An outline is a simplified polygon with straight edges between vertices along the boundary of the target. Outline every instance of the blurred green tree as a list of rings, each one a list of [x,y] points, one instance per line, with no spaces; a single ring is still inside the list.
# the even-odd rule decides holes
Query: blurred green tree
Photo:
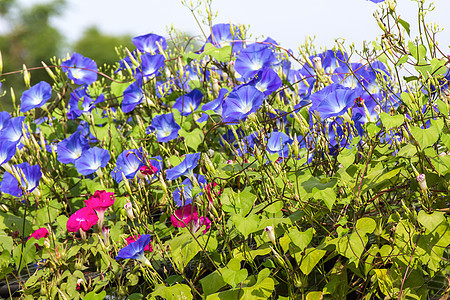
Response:
[[[0,36],[0,49],[3,59],[3,73],[7,73],[20,70],[22,69],[24,64],[29,68],[42,66],[41,61],[45,61],[48,65],[50,57],[59,56],[64,44],[64,39],[57,28],[53,27],[50,22],[52,17],[59,16],[66,5],[66,0],[55,0],[47,3],[37,4],[27,8],[23,8],[16,0],[0,0],[0,12],[9,30]],[[18,74],[4,76],[0,77],[3,84],[2,88],[9,93],[10,87],[14,87],[16,98],[19,99],[22,93],[26,88],[22,76],[19,72]],[[31,72],[31,84],[33,85],[43,80],[51,82],[45,70],[42,69]],[[0,110],[11,110],[11,95],[8,95],[0,101]]]
[[[130,35],[114,36],[101,33],[97,27],[91,26],[85,30],[81,38],[74,43],[73,50],[79,53],[96,61],[98,66],[100,67],[106,64],[113,66],[119,61],[115,48],[120,45],[127,48],[131,51],[135,48],[131,40],[132,36]]]

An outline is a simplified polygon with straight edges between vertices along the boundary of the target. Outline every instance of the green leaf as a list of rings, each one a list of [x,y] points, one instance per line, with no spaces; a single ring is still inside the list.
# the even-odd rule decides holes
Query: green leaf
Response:
[[[316,292],[309,292],[306,296],[306,300],[321,300],[323,299],[323,295],[322,292],[318,291],[314,291]]]
[[[224,281],[234,288],[235,287],[240,283],[244,281],[248,276],[248,272],[246,269],[242,269],[237,271],[226,268],[225,268],[221,270],[222,274],[222,277]]]
[[[432,72],[430,73],[434,76],[441,75],[443,75],[447,72],[447,68],[445,67],[446,61],[441,59],[433,58],[430,63],[432,68]]]
[[[432,231],[440,224],[446,220],[443,212],[440,212],[436,211],[428,215],[425,211],[421,210],[418,215],[418,220],[421,225],[422,225],[431,232]]]
[[[219,48],[218,48],[213,45],[209,43],[207,43],[204,48],[204,49],[203,53],[199,56],[200,59],[207,55],[208,55],[214,58],[220,62],[226,62],[230,60],[232,51],[232,47],[230,46],[226,46]]]
[[[238,201],[241,205],[241,209],[240,213],[242,216],[246,216],[251,210],[257,198],[257,196],[250,192],[250,188],[245,188],[243,192],[238,193],[237,198],[238,196]]]
[[[363,217],[365,218],[358,219],[356,225],[356,229],[358,232],[358,233],[362,235],[363,234],[371,233],[375,230],[376,226],[376,221],[371,218],[367,217]]]
[[[331,210],[333,206],[336,201],[336,195],[335,191],[331,188],[329,188],[321,190],[317,190],[317,188],[313,188],[313,193],[314,199],[321,200],[322,200],[330,211],[332,211]]]
[[[404,55],[397,61],[396,66],[398,66],[404,63],[408,60],[409,57],[410,56],[406,54]]]
[[[404,115],[399,114],[392,116],[384,112],[383,112],[379,114],[379,116],[383,124],[386,128],[387,129],[396,128],[403,124],[404,120]]]
[[[411,126],[411,133],[414,138],[417,142],[422,150],[434,144],[438,141],[439,137],[439,132],[434,125],[429,127],[430,128],[424,129],[419,128],[421,127]]]
[[[204,136],[203,132],[199,128],[195,128],[193,131],[189,132],[185,131],[184,129],[180,129],[179,131],[179,135],[185,138],[187,146],[195,151],[197,151],[198,147],[202,142],[204,138]]]
[[[312,239],[313,235],[313,228],[310,228],[303,232],[301,232],[296,229],[292,229],[288,234],[289,237],[294,244],[302,251],[308,246]]]
[[[338,162],[346,169],[353,163],[355,159],[355,155],[357,152],[357,147],[352,147],[350,148],[344,148],[339,154],[337,158]]]
[[[450,166],[450,156],[438,156],[436,157],[429,157],[430,160],[436,170],[440,175],[444,175],[449,172]]]
[[[417,149],[414,145],[410,144],[406,144],[408,145],[403,146],[399,151],[397,155],[397,156],[402,157],[404,157],[409,158],[417,155]]]
[[[446,116],[448,115],[448,105],[444,102],[442,100],[438,99],[436,103],[440,113],[441,113]]]
[[[84,300],[101,300],[105,299],[106,295],[106,291],[103,291],[98,294],[97,294],[93,291],[88,293],[84,296]]]
[[[13,241],[12,237],[8,236],[3,230],[1,231],[0,232],[0,252],[7,251],[10,253],[11,253],[13,246]]]
[[[409,37],[410,35],[410,24],[407,22],[400,18],[398,18],[398,22],[406,31],[408,35]]]
[[[241,232],[244,236],[246,238],[247,238],[249,234],[250,234],[257,231],[259,226],[260,219],[258,215],[253,215],[246,217],[244,217],[240,215],[234,215],[232,218],[233,223],[240,233]]]
[[[322,258],[325,255],[326,251],[313,248],[310,248],[306,249],[305,254],[301,261],[300,270],[306,275],[308,275]]]
[[[223,277],[219,274],[217,270],[212,273],[199,280],[203,290],[205,296],[212,294],[216,292],[226,285],[226,283],[223,279]]]
[[[193,296],[191,292],[191,288],[185,284],[181,284],[177,283],[177,284],[168,287],[163,285],[157,285],[151,295],[154,297],[159,296],[163,298],[164,299],[184,299],[188,300],[193,299]]]

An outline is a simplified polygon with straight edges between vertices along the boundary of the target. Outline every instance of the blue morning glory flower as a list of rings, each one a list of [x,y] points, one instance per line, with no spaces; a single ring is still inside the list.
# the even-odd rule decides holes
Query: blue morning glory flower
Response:
[[[124,113],[128,113],[134,110],[136,106],[140,104],[144,98],[144,95],[140,87],[139,87],[137,82],[134,82],[131,84],[124,90],[123,95],[123,99],[121,107]]]
[[[348,55],[344,52],[338,51],[334,52],[333,50],[327,50],[322,53],[309,57],[310,62],[314,65],[313,58],[319,58],[323,69],[326,74],[331,74],[340,66],[345,64],[348,60]],[[315,69],[306,62],[299,71],[302,77],[307,81],[309,85],[313,85],[315,81],[316,73]]]
[[[322,119],[339,116],[345,114],[349,108],[351,108],[355,102],[355,100],[362,92],[360,89],[354,90],[342,86],[338,84],[332,84],[313,94],[310,98],[311,98],[312,106],[310,107],[310,111],[317,111]]]
[[[38,165],[31,166],[29,163],[25,162],[18,165],[14,165],[11,167],[12,171],[16,173],[20,178],[20,185],[15,176],[8,172],[5,172],[1,184],[1,192],[9,194],[13,196],[20,197],[23,195],[23,190],[29,193],[33,192],[38,185],[42,174],[40,166]]]
[[[260,70],[255,77],[249,83],[249,85],[256,87],[259,91],[263,92],[265,96],[269,95],[273,92],[280,88],[282,86],[282,82],[277,73],[273,70],[269,68],[265,68],[265,69]]]
[[[179,110],[182,116],[186,116],[191,114],[192,113],[197,109],[200,104],[203,97],[203,94],[197,89],[193,90],[187,94],[180,96],[176,101],[173,106],[173,108]]]
[[[108,150],[97,147],[93,147],[83,152],[81,156],[75,162],[75,167],[79,173],[85,176],[92,174],[102,167],[105,167],[110,159],[110,156]]]
[[[167,142],[174,139],[178,137],[178,132],[181,128],[175,121],[172,114],[170,113],[168,114],[158,115],[154,117],[151,124],[147,129],[147,133],[156,131],[157,139],[158,142]]]
[[[264,94],[254,87],[249,85],[245,85],[247,86],[242,86],[230,93],[226,99],[223,105],[222,118],[223,116],[223,122],[229,122],[236,123],[247,118],[247,116],[254,112],[258,110],[262,104],[264,99]]]
[[[163,50],[167,49],[167,45],[166,40],[165,38],[159,35],[150,33],[150,34],[143,35],[132,38],[132,41],[138,50],[148,53],[155,54],[160,52],[156,43],[158,42],[162,48]]]
[[[267,141],[267,149],[270,154],[273,154],[278,153],[280,158],[285,158],[289,156],[289,145],[292,144],[293,140],[283,132],[272,132],[270,135],[269,139]]]
[[[4,129],[0,131],[0,140],[7,140],[15,143],[18,144],[23,136],[22,129],[25,118],[24,116],[19,116],[21,117],[10,118],[8,123],[7,121],[7,127],[3,128]]]
[[[163,55],[159,54],[153,55],[149,54],[145,54],[141,56],[141,68],[142,72],[145,77],[149,77],[153,75],[158,76],[159,74],[159,70],[164,67],[165,63],[165,59]]]
[[[127,150],[123,151],[117,158],[116,167],[112,170],[111,175],[118,184],[123,180],[122,173],[128,179],[134,178],[136,174],[143,165],[144,167],[144,161],[142,155],[143,150],[141,147],[139,150],[135,149]]]
[[[211,101],[203,105],[201,109],[204,111],[206,111],[211,110],[220,115],[222,114],[222,108],[226,94],[228,94],[229,91],[225,88],[221,88],[223,89],[220,89],[217,99]]]
[[[184,206],[192,203],[192,191],[193,185],[190,179],[186,178],[182,183],[180,187],[177,187],[173,194],[174,201],[178,207]],[[202,189],[205,189],[207,185],[207,182],[203,175],[198,175],[197,181],[199,185]],[[197,195],[199,196],[203,194],[203,192],[201,192]]]
[[[23,113],[35,108],[43,106],[51,97],[51,85],[44,81],[42,81],[37,84],[33,86],[22,94],[20,111]]]
[[[252,77],[260,70],[264,68],[269,68],[272,63],[276,61],[275,55],[269,46],[263,44],[255,43],[251,44],[244,49],[242,49],[237,57],[235,64],[235,71],[240,74],[244,78],[248,78]]]
[[[140,237],[137,241],[133,242],[132,242],[123,248],[119,250],[119,251],[116,257],[116,260],[123,259],[136,259],[142,262],[144,265],[148,266],[151,264],[148,260],[144,255],[144,251],[145,247],[149,244],[151,240],[151,236],[146,234],[140,236]]]
[[[73,163],[80,158],[83,152],[89,149],[89,143],[87,139],[79,132],[81,131],[77,131],[69,137],[63,140],[57,144],[57,158],[59,162],[66,164]]]
[[[237,26],[227,23],[224,24],[217,24],[213,25],[211,29],[212,33],[207,39],[207,43],[210,43],[217,47],[222,47],[226,46],[231,45],[233,53],[237,53],[238,51],[242,49],[243,42],[241,41],[243,38],[239,28]],[[231,28],[233,28],[234,36],[231,31]]]
[[[96,104],[106,101],[105,100],[104,94],[100,94],[94,101],[87,92],[87,86],[81,86],[72,92],[69,100],[67,117],[70,119],[75,119],[79,117],[85,113],[90,113],[94,109]],[[81,105],[79,104],[81,100]]]
[[[10,113],[6,111],[2,111],[1,113],[0,111],[0,132],[8,126],[9,121],[11,118],[11,117]]]
[[[0,140],[0,166],[7,162],[14,156],[16,149],[16,143],[11,142],[6,140]]]
[[[370,1],[374,3],[380,3],[386,1],[384,0],[367,0]]]
[[[75,84],[80,84],[80,85],[84,84],[89,85],[97,80],[97,64],[93,60],[75,52],[74,52],[69,60],[67,60],[61,63],[62,69],[66,73],[68,78],[74,81]]]
[[[179,164],[176,166],[172,168],[167,170],[166,173],[167,180],[174,180],[180,177],[181,176],[193,176],[193,170],[197,165],[200,158],[200,153],[194,153],[192,154],[186,154],[183,161]]]

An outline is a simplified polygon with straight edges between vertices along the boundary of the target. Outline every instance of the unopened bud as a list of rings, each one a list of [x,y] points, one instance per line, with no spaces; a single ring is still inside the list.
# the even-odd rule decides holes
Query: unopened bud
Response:
[[[55,81],[56,81],[56,77],[54,73],[52,71],[46,64],[45,62],[41,61],[41,63],[44,67],[49,76]]]
[[[24,82],[27,88],[30,88],[31,87],[30,83],[31,79],[31,75],[28,70],[25,64],[23,64],[23,70]]]
[[[313,60],[314,66],[316,70],[316,72],[320,73],[321,74],[323,73],[323,69],[322,62],[320,57],[314,57]]]
[[[126,177],[122,171],[121,175],[122,173],[122,178],[125,185],[125,187],[127,191],[131,196],[132,194],[131,188],[129,182],[129,181]]]
[[[264,230],[267,234],[269,238],[270,241],[275,245],[276,245],[276,241],[275,237],[274,230],[273,226],[267,226]]]
[[[134,218],[134,214],[132,208],[132,204],[131,202],[127,202],[124,206],[124,208],[129,219],[130,218],[133,222]]]
[[[419,174],[416,179],[419,184],[420,188],[422,192],[426,192],[428,188],[427,186],[425,174]]]

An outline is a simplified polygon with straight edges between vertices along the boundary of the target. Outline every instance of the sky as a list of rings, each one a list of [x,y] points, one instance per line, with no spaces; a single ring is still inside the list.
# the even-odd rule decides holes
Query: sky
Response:
[[[315,43],[318,48],[333,47],[335,38],[342,38],[346,40],[346,45],[353,43],[360,50],[364,40],[372,41],[381,35],[381,31],[372,15],[379,5],[366,0],[226,0],[214,0],[212,4],[213,10],[219,13],[214,23],[229,23],[250,25],[249,31],[253,34],[253,38],[263,39],[270,36],[285,48],[291,49],[298,54],[298,47],[303,44],[307,36],[315,36]],[[182,5],[181,0],[89,0],[68,0],[68,5],[62,16],[54,19],[53,23],[61,30],[69,43],[74,41],[82,35],[83,30],[90,26],[95,25],[104,33],[115,34],[128,34],[135,36],[153,32],[167,37],[167,28],[173,27],[201,37],[201,31],[189,9]],[[446,52],[450,43],[450,19],[448,15],[450,8],[450,0],[436,0],[435,4],[436,8],[428,17],[428,22],[436,22],[442,27],[447,28],[439,37],[441,48]],[[417,18],[416,11],[417,4],[411,0],[397,0],[397,11],[401,17],[412,25],[412,36],[415,29],[413,25]],[[41,0],[20,0],[25,5],[47,1]],[[199,7],[204,11],[204,5]],[[204,30],[209,30],[203,25]]]

